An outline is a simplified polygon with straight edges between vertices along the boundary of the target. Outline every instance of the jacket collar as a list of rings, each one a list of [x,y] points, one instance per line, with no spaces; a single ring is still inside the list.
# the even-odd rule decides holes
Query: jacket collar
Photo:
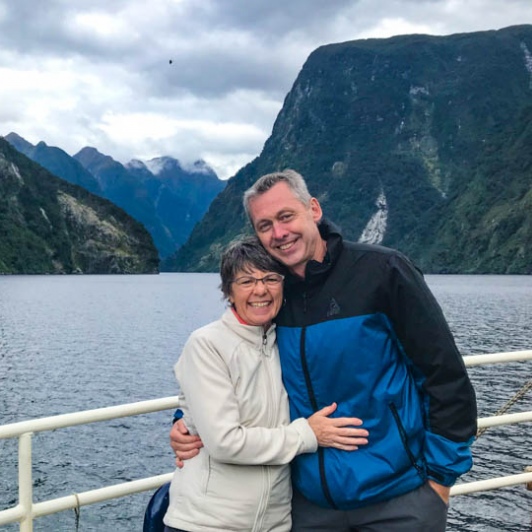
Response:
[[[275,330],[275,323],[273,323],[265,333],[263,326],[248,325],[241,323],[235,315],[231,308],[228,308],[221,317],[221,321],[233,332],[244,341],[253,345],[258,349],[262,351],[265,347],[269,348],[265,352],[267,355],[271,350],[271,348],[275,342],[276,337]],[[264,339],[266,339],[266,343],[264,343]]]
[[[289,273],[285,281],[288,286],[301,283],[314,284],[321,282],[324,277],[328,276],[339,257],[343,248],[343,239],[339,230],[333,223],[323,217],[318,224],[318,228],[321,236],[326,242],[326,253],[323,261],[321,262],[314,260],[308,262],[305,269],[305,278],[303,279],[293,274]]]

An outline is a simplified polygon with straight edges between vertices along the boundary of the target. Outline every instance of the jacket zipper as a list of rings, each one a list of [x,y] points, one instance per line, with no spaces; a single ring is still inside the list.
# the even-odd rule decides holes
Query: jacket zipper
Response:
[[[263,478],[263,490],[257,510],[255,522],[251,532],[260,532],[263,528],[263,523],[269,502],[269,494],[271,487],[271,472],[268,466],[262,465],[261,467]],[[265,331],[262,337],[261,353],[262,359],[261,361],[266,372],[269,390],[273,390],[273,381],[271,373],[271,368],[269,362],[269,357],[266,356],[267,344],[267,332]],[[272,427],[275,414],[275,406],[269,402],[269,413],[268,426]]]
[[[264,364],[267,375],[268,386],[272,392],[276,392],[273,385],[273,378],[272,378],[270,361],[271,357],[266,357],[267,343],[267,334],[268,333],[264,332],[262,340],[262,353],[263,357],[262,363]],[[270,401],[269,416],[268,422],[270,427],[273,427],[273,422],[275,418],[275,407],[278,405],[273,405]],[[274,393],[271,394],[274,396]]]
[[[269,495],[271,488],[271,472],[268,466],[261,465],[263,476],[263,491],[257,511],[254,523],[251,532],[260,532],[264,529],[263,526],[264,519],[268,505],[269,501]]]
[[[261,355],[265,355],[267,342],[267,334],[268,333],[264,332],[262,337],[261,354]]]
[[[404,448],[408,456],[410,461],[420,477],[425,481],[425,475],[423,469],[419,465],[416,460],[408,444],[407,438],[407,434],[401,421],[396,405],[392,401],[389,406],[395,421]]]
[[[310,402],[314,412],[318,411],[318,406],[311,380],[306,357],[306,327],[303,327],[301,332],[300,345],[300,357]],[[324,447],[318,447],[318,458],[320,479],[324,495],[327,501],[332,508],[337,509],[336,503],[332,497],[327,481],[325,470],[325,464]]]

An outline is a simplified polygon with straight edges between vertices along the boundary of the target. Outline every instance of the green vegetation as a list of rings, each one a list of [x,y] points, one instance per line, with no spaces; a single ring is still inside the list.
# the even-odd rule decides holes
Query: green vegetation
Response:
[[[311,193],[320,199],[326,216],[338,224],[349,239],[357,240],[376,209],[377,198],[383,192],[388,206],[387,228],[381,243],[404,251],[428,273],[532,273],[532,75],[529,58],[532,51],[532,26],[517,26],[502,30],[438,37],[416,35],[358,41],[321,47],[311,54],[290,91],[260,157],[237,173],[215,200],[184,246],[163,265],[165,269],[184,271],[214,271],[218,268],[219,249],[234,237],[251,230],[241,207],[242,192],[263,174],[290,166],[306,176]]]
[[[158,256],[150,236],[144,227],[108,201],[95,196],[83,189],[59,179],[15,150],[9,143],[0,138],[0,274],[82,273],[155,273],[158,269]]]

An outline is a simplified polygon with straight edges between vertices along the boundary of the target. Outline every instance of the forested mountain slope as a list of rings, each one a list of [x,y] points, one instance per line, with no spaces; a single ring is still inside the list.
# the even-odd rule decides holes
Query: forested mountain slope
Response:
[[[159,258],[151,237],[144,227],[112,203],[53,175],[42,167],[17,151],[4,139],[0,137],[0,274],[86,273],[157,273]]]
[[[326,216],[338,224],[349,239],[374,242],[401,249],[428,273],[532,273],[532,26],[524,25],[498,30],[440,37],[420,35],[354,41],[320,47],[310,55],[290,91],[260,156],[233,176],[184,245],[164,268],[179,271],[212,271],[217,269],[220,250],[233,237],[251,230],[241,207],[242,192],[264,173],[289,167],[305,175],[311,192],[321,201]]]

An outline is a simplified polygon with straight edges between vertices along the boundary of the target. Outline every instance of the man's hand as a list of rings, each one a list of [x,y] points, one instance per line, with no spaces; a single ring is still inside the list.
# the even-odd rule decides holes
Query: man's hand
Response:
[[[184,421],[181,419],[174,423],[170,432],[170,444],[176,456],[176,466],[181,469],[184,465],[184,461],[194,457],[199,453],[199,449],[204,446],[199,436],[195,435],[190,435]]]
[[[447,505],[449,504],[450,494],[450,488],[442,485],[434,481],[429,479],[428,482],[430,486],[441,498]]]
[[[332,404],[320,410],[308,418],[309,424],[316,436],[319,446],[328,447],[349,451],[357,450],[360,445],[364,445],[368,443],[368,431],[362,428],[358,428],[363,422],[358,418],[349,418],[347,417],[335,418],[328,417],[337,409],[337,403]]]

